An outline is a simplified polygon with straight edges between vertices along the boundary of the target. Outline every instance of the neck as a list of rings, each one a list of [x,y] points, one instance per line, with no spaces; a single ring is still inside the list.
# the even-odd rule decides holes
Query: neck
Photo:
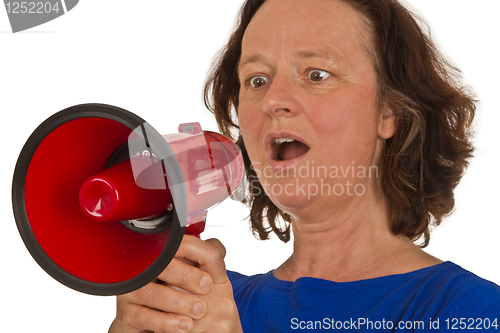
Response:
[[[394,236],[390,230],[389,225],[389,208],[385,200],[383,195],[369,195],[363,198],[356,198],[349,202],[339,213],[330,211],[327,218],[319,220],[304,219],[297,215],[291,219],[294,237],[294,252],[290,258],[275,271],[275,276],[283,280],[294,281],[298,278],[306,276],[320,278],[340,282],[352,281],[408,272],[433,265],[442,262],[423,251],[404,235]]]

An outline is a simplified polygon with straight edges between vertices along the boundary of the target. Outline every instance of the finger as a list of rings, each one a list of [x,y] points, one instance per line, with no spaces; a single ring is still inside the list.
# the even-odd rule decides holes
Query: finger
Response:
[[[225,258],[226,254],[226,249],[222,243],[217,239],[213,238],[205,240],[204,241],[218,248],[221,253],[223,259]]]
[[[158,277],[158,279],[168,284],[176,286],[195,294],[204,295],[209,291],[212,285],[212,279],[208,273],[190,264],[183,262],[183,258],[174,258],[165,269]]]
[[[168,312],[176,313],[181,315],[188,316],[194,319],[201,319],[204,315],[206,311],[206,304],[204,300],[193,294],[176,290],[167,286],[154,283],[150,283],[144,287],[134,292],[123,296],[124,300],[132,304],[144,305],[150,308]]]
[[[225,264],[223,258],[224,258],[220,248],[213,244],[214,241],[209,242],[203,241],[194,236],[185,235],[175,256],[187,259],[198,263],[200,269],[206,272],[211,276],[213,283],[226,283],[228,279],[226,272]]]
[[[193,320],[189,317],[184,316],[172,313],[167,313],[136,304],[129,304],[124,310],[123,316],[125,319],[127,325],[135,329],[152,331],[157,332],[167,332],[171,333],[184,332],[189,332],[193,327]]]

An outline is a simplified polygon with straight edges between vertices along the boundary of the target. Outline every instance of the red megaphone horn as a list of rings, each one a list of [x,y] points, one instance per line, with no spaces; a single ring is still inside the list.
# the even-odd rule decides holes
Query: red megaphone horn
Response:
[[[174,256],[184,233],[199,234],[204,228],[207,210],[223,200],[237,188],[243,176],[244,166],[240,150],[231,140],[215,132],[203,131],[198,123],[180,124],[177,133],[162,136],[149,124],[131,112],[110,105],[96,104],[84,104],[68,108],[53,115],[40,125],[29,138],[20,154],[14,173],[12,193],[14,215],[21,236],[32,256],[45,271],[61,283],[81,292],[97,295],[117,295],[135,290],[154,280],[164,269]]]

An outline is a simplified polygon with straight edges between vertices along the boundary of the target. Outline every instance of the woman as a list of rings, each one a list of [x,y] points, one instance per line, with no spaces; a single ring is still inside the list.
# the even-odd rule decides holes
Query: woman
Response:
[[[213,110],[222,132],[228,136],[237,128],[238,141],[246,159],[252,228],[263,240],[273,231],[285,242],[294,236],[294,251],[291,257],[273,272],[250,277],[226,271],[223,260],[225,250],[217,240],[202,241],[188,236],[184,239],[176,258],[159,278],[165,284],[151,284],[133,293],[118,297],[117,316],[109,332],[140,332],[148,329],[157,332],[277,332],[332,329],[368,331],[432,331],[473,328],[497,332],[500,318],[500,288],[449,262],[443,262],[421,250],[428,244],[430,227],[438,225],[454,206],[453,192],[473,152],[469,130],[475,111],[475,101],[460,84],[458,72],[444,60],[407,10],[394,0],[247,0],[244,5],[238,26],[214,68],[205,90],[207,104]],[[185,259],[197,263],[196,267],[185,263]]]

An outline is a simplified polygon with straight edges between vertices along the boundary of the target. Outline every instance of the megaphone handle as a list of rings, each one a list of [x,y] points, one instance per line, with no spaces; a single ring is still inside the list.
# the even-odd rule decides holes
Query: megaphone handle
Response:
[[[200,237],[201,232],[203,232],[205,228],[205,221],[202,221],[195,223],[188,226],[185,230],[185,234],[192,235],[199,237]]]
[[[205,228],[206,219],[207,215],[207,210],[205,210],[190,216],[187,221],[187,226],[185,230],[185,234],[192,235],[199,237],[200,237],[201,232],[203,232]]]

